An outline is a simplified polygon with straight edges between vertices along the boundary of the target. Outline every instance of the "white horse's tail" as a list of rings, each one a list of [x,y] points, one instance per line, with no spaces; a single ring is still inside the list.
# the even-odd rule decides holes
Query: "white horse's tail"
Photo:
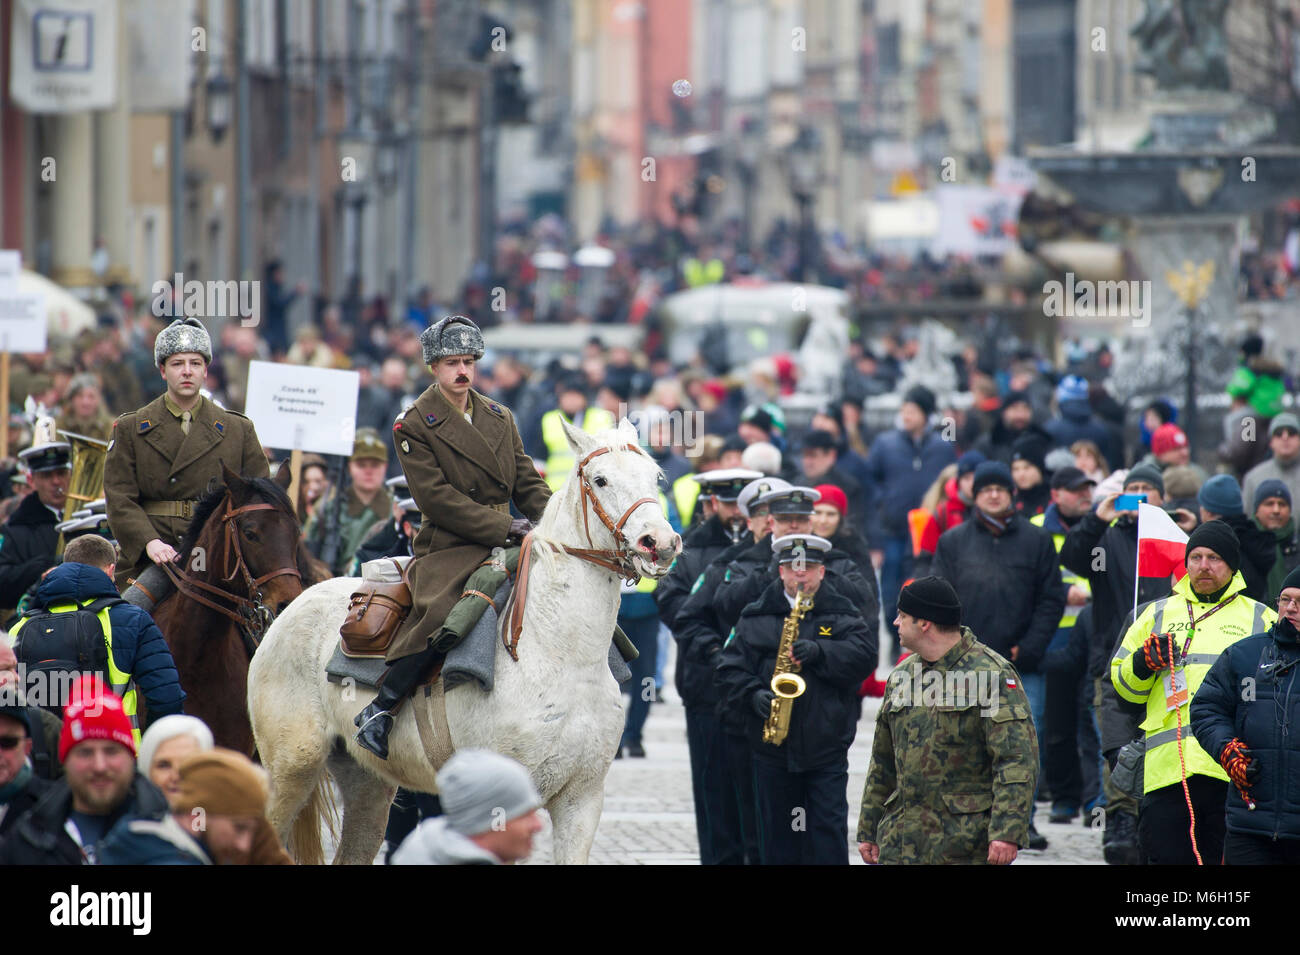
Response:
[[[325,863],[321,832],[322,821],[328,827],[332,841],[337,841],[339,826],[339,814],[330,783],[330,775],[327,770],[323,770],[308,800],[296,816],[290,828],[286,849],[298,865],[321,865]]]

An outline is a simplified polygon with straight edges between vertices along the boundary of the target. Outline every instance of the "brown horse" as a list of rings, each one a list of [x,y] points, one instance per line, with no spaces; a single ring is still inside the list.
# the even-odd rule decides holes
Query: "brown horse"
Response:
[[[175,564],[164,566],[178,588],[159,603],[152,616],[167,640],[186,694],[185,713],[199,717],[211,728],[217,744],[252,755],[253,739],[246,704],[246,683],[249,662],[258,642],[273,618],[319,576],[302,544],[299,523],[285,489],[290,469],[281,467],[276,479],[240,477],[222,463],[222,482],[210,491],[197,506]]]

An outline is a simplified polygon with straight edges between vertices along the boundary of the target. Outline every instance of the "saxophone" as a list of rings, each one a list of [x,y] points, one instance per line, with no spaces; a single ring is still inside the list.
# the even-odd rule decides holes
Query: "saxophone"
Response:
[[[796,595],[794,606],[785,620],[777,653],[776,663],[770,686],[776,696],[771,702],[770,712],[763,729],[763,741],[778,746],[783,743],[789,732],[793,701],[806,691],[806,682],[798,673],[799,665],[790,661],[790,650],[798,635],[799,622],[813,607],[813,596],[800,590]]]

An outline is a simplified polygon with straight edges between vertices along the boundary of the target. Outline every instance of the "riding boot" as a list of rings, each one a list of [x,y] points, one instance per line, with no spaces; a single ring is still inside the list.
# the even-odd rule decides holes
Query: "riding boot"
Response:
[[[401,704],[415,689],[443,655],[430,647],[418,653],[402,657],[389,666],[380,682],[377,697],[353,721],[360,728],[355,740],[360,746],[383,759],[388,759],[388,737],[393,725],[395,715]]]

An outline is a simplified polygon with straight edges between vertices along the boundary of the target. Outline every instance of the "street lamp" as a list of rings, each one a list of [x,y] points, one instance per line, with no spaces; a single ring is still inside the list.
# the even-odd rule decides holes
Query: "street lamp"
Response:
[[[229,126],[231,115],[231,99],[233,86],[229,78],[219,71],[208,78],[206,86],[206,110],[208,127],[214,142],[220,142]]]
[[[786,149],[783,157],[790,190],[798,206],[799,213],[798,260],[798,281],[808,282],[808,272],[812,264],[809,246],[810,234],[814,228],[812,210],[816,189],[821,179],[821,147],[820,138],[814,128],[806,126],[800,128],[798,135]]]

